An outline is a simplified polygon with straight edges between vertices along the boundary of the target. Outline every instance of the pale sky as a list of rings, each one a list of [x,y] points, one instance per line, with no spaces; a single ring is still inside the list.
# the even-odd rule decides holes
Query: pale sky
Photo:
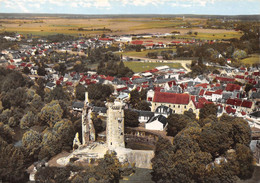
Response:
[[[0,0],[0,13],[48,13],[71,14],[200,14],[223,15],[245,15],[260,14],[260,0]]]

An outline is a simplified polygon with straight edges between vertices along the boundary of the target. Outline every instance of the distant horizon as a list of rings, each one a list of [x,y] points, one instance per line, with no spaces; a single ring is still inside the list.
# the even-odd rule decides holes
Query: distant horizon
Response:
[[[0,16],[2,14],[9,14],[28,15],[62,15],[83,15],[90,16],[109,15],[119,15],[117,16],[124,15],[124,16],[131,15],[151,15],[170,16],[176,16],[181,15],[181,16],[185,15],[190,16],[232,16],[260,16],[260,12],[259,14],[236,14],[232,15],[226,14],[190,14],[186,13],[172,14],[165,14],[153,13],[147,14],[149,13],[144,14],[138,13],[120,14],[116,13],[98,14],[93,14],[71,13],[22,13],[10,12],[6,13],[0,12]]]
[[[197,15],[222,15],[226,16],[249,15],[260,15],[260,0],[158,0],[130,0],[72,0],[74,1],[66,0],[43,0],[39,1],[29,0],[0,0],[0,6],[1,8],[0,13],[17,13],[58,14],[93,15],[127,15],[138,14],[170,15],[186,14]]]

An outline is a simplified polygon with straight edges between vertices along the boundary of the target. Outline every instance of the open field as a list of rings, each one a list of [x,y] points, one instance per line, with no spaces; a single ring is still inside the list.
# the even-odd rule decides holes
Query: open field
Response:
[[[180,31],[180,37],[184,37],[193,38],[186,33],[190,31],[194,32],[198,32],[198,35],[194,38],[201,38],[205,39],[210,38],[215,39],[224,38],[225,34],[227,39],[232,37],[239,38],[241,34],[232,30],[214,29],[186,28],[181,27],[189,24],[193,26],[202,25],[206,24],[206,19],[189,18],[184,20],[181,18],[168,19],[148,18],[140,17],[142,18],[94,18],[82,19],[46,17],[41,17],[36,20],[28,19],[0,19],[0,32],[4,31],[17,32],[22,34],[45,35],[57,34],[58,33],[74,35],[78,35],[80,34],[84,36],[92,35],[109,34],[118,35],[127,34],[150,33],[169,33],[173,31]]]
[[[124,56],[128,56],[132,57],[130,56],[139,57],[143,57],[145,58],[148,53],[151,52],[158,52],[171,50],[176,51],[176,48],[165,48],[161,49],[157,49],[147,50],[139,52],[133,51],[128,51],[117,53],[121,55],[122,54]]]
[[[255,63],[260,63],[260,54],[251,54],[253,55],[249,55],[249,57],[241,60],[242,63],[246,64],[250,64],[251,65]]]
[[[142,72],[153,69],[158,66],[162,66],[166,65],[172,68],[182,68],[181,64],[179,63],[153,63],[145,62],[135,61],[132,61],[128,62],[124,62],[124,65],[128,67],[134,71],[135,72]]]

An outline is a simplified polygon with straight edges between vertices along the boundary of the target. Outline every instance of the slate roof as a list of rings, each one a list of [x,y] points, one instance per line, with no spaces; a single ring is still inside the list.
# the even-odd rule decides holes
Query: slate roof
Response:
[[[252,93],[251,97],[254,99],[258,98],[259,100],[260,96],[260,92],[256,92]]]
[[[252,113],[251,112],[250,116],[253,116],[257,118],[260,118],[260,111],[257,111]]]
[[[74,102],[72,105],[73,108],[83,108],[84,106],[84,102]]]
[[[166,118],[166,117],[162,115],[159,115],[155,116],[149,119],[147,123],[150,123],[157,120],[163,124],[164,127],[167,123]]]
[[[107,108],[105,107],[98,107],[94,106],[92,110],[92,112],[97,112],[97,113],[101,112],[102,113],[106,113],[107,112]]]

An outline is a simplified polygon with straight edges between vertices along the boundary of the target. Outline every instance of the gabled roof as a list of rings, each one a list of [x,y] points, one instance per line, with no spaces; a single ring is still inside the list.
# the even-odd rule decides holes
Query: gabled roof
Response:
[[[164,127],[167,123],[166,119],[167,118],[162,115],[157,115],[159,116],[155,116],[151,117],[147,123],[150,123],[157,120],[163,124]]]
[[[251,108],[253,103],[250,101],[248,101],[244,100],[241,105],[241,107]]]
[[[240,90],[241,86],[236,84],[228,83],[226,87],[226,91],[229,91]]]
[[[153,102],[165,103],[180,104],[188,104],[190,100],[189,101],[190,97],[189,94],[183,94],[173,93],[159,92],[155,92],[153,100]]]
[[[230,105],[241,106],[242,102],[242,100],[238,99],[228,99],[226,103]]]
[[[73,108],[83,108],[84,106],[84,102],[74,102],[72,105]]]

